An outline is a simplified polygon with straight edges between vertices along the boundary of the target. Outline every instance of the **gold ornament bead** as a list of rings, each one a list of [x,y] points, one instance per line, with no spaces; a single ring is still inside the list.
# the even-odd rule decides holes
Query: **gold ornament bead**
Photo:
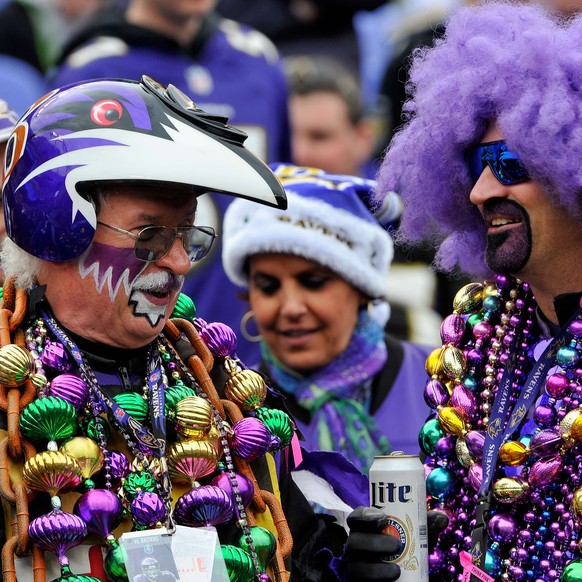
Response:
[[[576,409],[570,411],[561,421],[559,426],[559,430],[561,434],[564,439],[568,439],[570,437],[570,433],[572,426],[577,418],[579,418],[581,414],[580,410]]]
[[[100,470],[104,461],[103,453],[97,443],[88,437],[79,436],[71,439],[64,443],[60,448],[62,452],[74,458],[77,462],[81,470],[84,479],[88,479]]]
[[[454,379],[459,378],[463,375],[466,367],[466,359],[462,351],[453,346],[448,346],[443,349],[441,359],[443,372],[450,378]]]
[[[465,314],[473,312],[480,308],[483,300],[483,285],[479,283],[470,283],[470,284],[463,286],[456,294],[453,301],[453,308],[455,312]]]
[[[461,435],[466,429],[464,417],[460,411],[453,407],[442,407],[438,409],[438,418],[442,428],[449,434],[457,435]]]
[[[188,396],[179,401],[176,406],[175,423],[176,429],[181,435],[185,437],[199,440],[205,437],[211,428],[212,409],[208,401],[201,397],[195,396]]]
[[[35,370],[34,362],[29,352],[16,344],[8,344],[0,349],[0,384],[10,388],[18,387],[34,374]]]
[[[425,367],[427,374],[432,378],[437,377],[443,373],[442,356],[444,348],[435,348],[429,355],[426,360]]]
[[[493,484],[492,490],[495,498],[502,503],[513,503],[521,498],[525,493],[529,487],[528,483],[518,478],[512,478],[505,477],[498,480]]]
[[[225,396],[230,400],[234,402],[245,411],[251,411],[261,407],[266,397],[267,391],[266,383],[260,374],[253,370],[247,369],[239,372],[231,376],[227,381],[225,385]]]
[[[514,311],[515,307],[515,302],[513,301],[507,301],[505,304],[506,311],[510,312]]]
[[[484,403],[483,402],[482,407],[483,412],[488,414],[490,412],[491,408],[490,404],[488,403]]]
[[[570,438],[578,441],[582,439],[582,416],[578,416],[573,422],[570,428],[569,434]]]
[[[512,441],[505,443],[500,447],[499,456],[501,463],[508,466],[519,466],[526,460],[529,454],[527,447],[522,443],[518,441]]]

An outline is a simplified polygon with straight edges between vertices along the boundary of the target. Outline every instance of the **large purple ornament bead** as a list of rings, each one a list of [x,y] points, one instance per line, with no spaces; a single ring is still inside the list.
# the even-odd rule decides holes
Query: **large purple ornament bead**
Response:
[[[542,404],[537,406],[534,410],[534,420],[541,426],[545,428],[549,427],[555,424],[556,418],[556,410],[551,406]]]
[[[236,455],[248,461],[252,461],[264,456],[270,447],[271,437],[271,433],[267,428],[259,419],[252,417],[246,417],[236,422],[232,427],[233,435],[231,443],[233,451]]]
[[[441,339],[443,344],[447,344],[458,345],[463,335],[465,327],[465,323],[462,317],[458,314],[451,314],[444,319],[440,328]]]
[[[561,373],[554,373],[547,377],[546,382],[546,390],[549,395],[550,396],[557,399],[561,398],[567,394],[569,390],[569,379],[565,374]]]
[[[30,522],[28,530],[29,535],[35,545],[45,551],[49,551],[55,554],[60,558],[64,555],[67,550],[81,543],[87,534],[87,527],[84,521],[77,516],[70,513],[66,513],[59,510],[55,510],[45,515],[39,517]]]
[[[121,521],[123,508],[119,498],[113,492],[103,489],[92,489],[81,496],[76,502],[73,510],[75,514],[82,518],[85,522],[89,532],[107,538]]]
[[[78,412],[85,408],[87,404],[89,396],[89,390],[84,380],[71,374],[61,374],[52,380],[46,391],[48,396],[56,396],[70,403]]]
[[[530,441],[529,445],[530,453],[536,457],[543,457],[552,455],[558,452],[563,443],[562,436],[556,431],[551,429],[547,429],[541,431],[533,436]]]
[[[476,411],[476,404],[475,395],[467,388],[461,384],[457,384],[453,390],[451,397],[451,405],[462,411],[467,418],[472,418]]]
[[[204,326],[200,331],[200,335],[214,356],[221,357],[232,356],[236,350],[237,344],[237,337],[233,330],[226,324],[219,322],[213,322]]]
[[[470,468],[468,474],[468,479],[471,486],[475,491],[479,490],[481,486],[483,478],[482,467],[480,464],[474,463]]]
[[[514,540],[517,534],[517,524],[513,516],[509,514],[498,513],[490,519],[488,525],[489,533],[492,539],[498,542],[510,542]]]
[[[133,518],[136,523],[147,528],[152,528],[156,527],[158,523],[164,523],[166,511],[164,503],[157,493],[151,492],[141,492],[141,490],[131,502],[130,510]]]
[[[110,475],[115,479],[121,479],[127,476],[129,469],[129,462],[125,454],[119,451],[113,450],[108,453],[109,455]]]
[[[439,380],[433,379],[427,382],[424,392],[424,398],[427,405],[431,408],[435,409],[439,406],[444,406],[448,403],[449,397],[448,389]]]
[[[43,350],[40,356],[40,360],[44,366],[50,367],[60,372],[68,372],[72,367],[72,363],[68,354],[64,347],[61,343],[47,339]]]
[[[214,526],[229,521],[233,515],[233,506],[229,494],[219,487],[208,485],[193,489],[179,498],[175,507],[175,516],[177,523],[191,527]]]
[[[247,477],[239,473],[236,473],[236,479],[239,492],[244,507],[248,506],[253,498],[254,490],[254,485]],[[221,473],[212,479],[211,484],[220,488],[227,492],[231,498],[233,505],[236,505],[236,501],[230,476],[226,473]]]
[[[561,470],[563,465],[562,458],[561,456],[553,456],[555,457],[546,458],[535,462],[532,466],[529,473],[528,480],[529,484],[535,487],[539,487],[547,485],[555,481]]]
[[[482,458],[483,454],[483,449],[485,440],[485,436],[483,431],[472,430],[468,432],[465,436],[465,442],[470,454],[473,459],[477,460]]]
[[[441,459],[445,459],[451,456],[455,449],[455,443],[456,439],[450,435],[442,438],[437,441],[435,448],[435,454]]]

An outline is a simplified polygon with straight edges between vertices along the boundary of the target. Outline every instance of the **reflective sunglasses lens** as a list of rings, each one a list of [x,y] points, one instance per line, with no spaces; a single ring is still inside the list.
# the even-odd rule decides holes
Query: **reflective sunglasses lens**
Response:
[[[490,167],[497,178],[500,182],[506,185],[509,185],[521,182],[529,178],[527,171],[520,161],[518,156],[512,152],[508,151],[499,152],[499,153],[496,159],[490,163]]]
[[[169,251],[175,239],[176,235],[175,229],[170,227],[158,226],[152,226],[144,229],[139,233],[139,237],[136,241],[135,246],[135,254],[137,258],[146,261],[155,261],[164,257]]]
[[[473,185],[477,182],[487,164],[497,179],[504,185],[511,185],[530,179],[527,171],[520,161],[518,155],[508,150],[505,141],[498,141],[500,142],[473,146],[467,150],[465,156],[470,177]]]
[[[200,260],[207,256],[213,244],[215,237],[215,231],[210,227],[192,227],[189,231],[184,240],[185,247],[191,262],[199,261]]]

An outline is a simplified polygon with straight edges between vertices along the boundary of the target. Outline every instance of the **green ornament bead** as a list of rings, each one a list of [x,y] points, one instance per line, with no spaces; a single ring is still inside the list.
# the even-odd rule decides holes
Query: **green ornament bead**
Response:
[[[125,557],[128,556],[124,547],[115,542],[105,555],[103,566],[108,579],[111,582],[128,582],[128,577],[125,565]]]
[[[564,569],[560,578],[560,582],[582,582],[582,560],[577,560],[569,563]]]
[[[252,560],[249,554],[240,548],[232,545],[222,545],[221,549],[226,568],[231,582],[246,582],[249,580],[253,580],[255,576]]]
[[[58,579],[53,579],[52,582],[100,582],[100,580],[94,577],[85,575],[77,575],[72,573],[68,565],[63,565],[61,568],[61,575]]]
[[[293,424],[288,414],[283,411],[276,409],[258,408],[255,413],[257,418],[263,422],[268,429],[270,433],[279,438],[281,442],[279,449],[283,449],[289,445],[292,439],[294,432]]]
[[[156,489],[156,482],[154,476],[147,471],[136,471],[138,472],[133,472],[128,475],[123,484],[123,489],[127,497],[131,499],[140,491],[149,492],[154,492]]]
[[[254,526],[250,528],[251,538],[256,552],[260,567],[262,572],[265,572],[269,563],[274,556],[276,551],[276,539],[270,531],[260,526]],[[243,532],[239,537],[238,544],[243,550],[250,553],[249,544]]]
[[[141,423],[145,421],[148,415],[148,404],[141,395],[135,392],[125,392],[120,394],[119,394],[113,398],[118,405],[134,419]]]
[[[196,307],[194,303],[190,297],[183,293],[180,293],[176,304],[171,316],[173,318],[182,318],[191,321],[196,317]]]
[[[110,436],[111,430],[109,423],[104,418],[100,417],[87,416],[83,418],[81,425],[81,429],[84,435],[99,443],[101,438],[100,436],[101,432],[107,442]]]
[[[426,422],[419,434],[419,444],[423,452],[424,452],[428,455],[432,455],[435,450],[436,444],[440,438],[446,436],[444,431],[442,428],[440,423],[436,417]]]
[[[36,441],[44,440],[53,441],[68,439],[74,434],[77,427],[77,412],[72,405],[59,397],[49,396],[49,397],[37,399],[26,406],[23,410],[20,419],[20,429],[22,434],[29,439]]]
[[[196,396],[196,392],[191,388],[181,383],[169,388],[165,392],[165,415],[171,417],[175,416],[176,408],[177,404],[183,399],[187,397]]]
[[[3,289],[4,288],[0,287],[0,300],[3,299]]]
[[[467,325],[472,329],[475,325],[483,321],[484,320],[484,316],[483,312],[477,312],[468,317],[467,321]]]

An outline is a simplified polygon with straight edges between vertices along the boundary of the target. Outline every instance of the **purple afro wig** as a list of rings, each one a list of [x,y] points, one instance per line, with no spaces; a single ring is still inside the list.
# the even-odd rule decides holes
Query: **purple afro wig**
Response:
[[[481,277],[490,274],[484,262],[485,228],[479,212],[469,201],[471,185],[464,159],[464,149],[480,140],[490,122],[496,120],[510,148],[520,155],[532,178],[540,183],[554,204],[566,207],[576,218],[582,215],[582,15],[568,20],[557,18],[541,7],[507,2],[489,2],[459,9],[446,22],[446,35],[431,48],[418,49],[414,57],[408,88],[410,98],[404,107],[410,120],[393,139],[386,153],[378,178],[378,193],[394,190],[400,192],[405,206],[400,236],[410,241],[432,239],[441,242],[435,263],[445,271],[459,266],[465,272]]]

